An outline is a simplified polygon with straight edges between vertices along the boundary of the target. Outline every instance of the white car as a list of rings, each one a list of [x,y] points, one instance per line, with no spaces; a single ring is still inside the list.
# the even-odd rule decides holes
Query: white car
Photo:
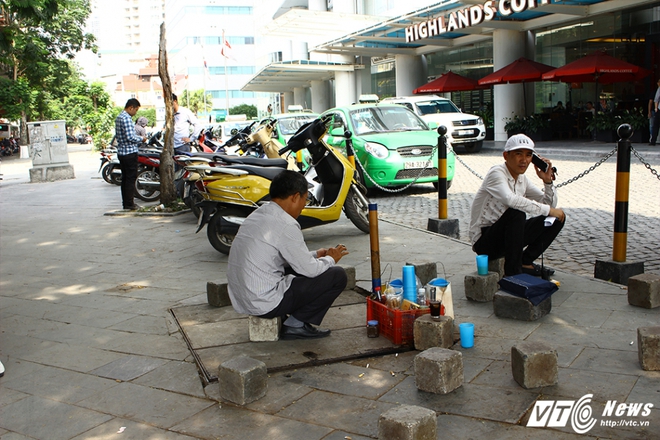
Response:
[[[404,105],[427,122],[434,122],[447,128],[447,139],[452,146],[463,146],[468,153],[475,153],[481,150],[486,134],[486,129],[483,120],[478,116],[464,113],[449,99],[433,95],[384,98],[381,103],[399,104]]]

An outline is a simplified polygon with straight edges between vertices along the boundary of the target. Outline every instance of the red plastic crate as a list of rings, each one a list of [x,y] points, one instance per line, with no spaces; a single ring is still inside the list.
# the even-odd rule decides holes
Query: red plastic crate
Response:
[[[380,302],[367,298],[367,321],[372,320],[378,320],[380,333],[396,345],[411,345],[414,339],[413,330],[414,320],[421,315],[429,313],[429,309],[403,311],[398,309],[390,309]]]

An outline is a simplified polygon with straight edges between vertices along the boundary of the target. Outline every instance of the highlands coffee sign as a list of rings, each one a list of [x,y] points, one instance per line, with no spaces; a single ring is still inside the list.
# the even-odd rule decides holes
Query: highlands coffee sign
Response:
[[[409,26],[405,30],[406,42],[408,43],[431,37],[445,33],[455,31],[473,26],[477,26],[485,22],[493,20],[497,13],[503,17],[508,17],[515,13],[518,13],[537,8],[539,6],[550,4],[552,0],[503,0],[499,1],[489,0],[480,5],[475,5],[456,11],[452,11],[448,15],[434,18],[428,21]]]

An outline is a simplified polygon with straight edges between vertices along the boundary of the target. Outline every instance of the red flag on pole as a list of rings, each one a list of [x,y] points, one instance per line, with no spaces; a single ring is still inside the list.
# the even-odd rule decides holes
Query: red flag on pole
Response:
[[[221,51],[221,55],[225,57],[225,58],[229,58],[233,59],[232,52],[232,48],[230,44],[226,39],[223,30],[223,41]]]

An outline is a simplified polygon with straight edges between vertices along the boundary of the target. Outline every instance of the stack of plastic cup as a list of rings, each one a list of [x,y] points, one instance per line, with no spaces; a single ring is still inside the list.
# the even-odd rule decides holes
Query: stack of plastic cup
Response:
[[[417,284],[416,279],[415,270],[414,266],[409,265],[405,265],[403,268],[403,298],[412,302],[416,302],[417,298]]]

